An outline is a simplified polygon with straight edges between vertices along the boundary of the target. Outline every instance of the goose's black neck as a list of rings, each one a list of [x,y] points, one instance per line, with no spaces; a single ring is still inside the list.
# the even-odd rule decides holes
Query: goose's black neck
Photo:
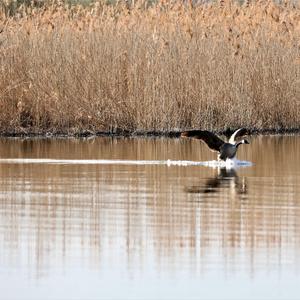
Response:
[[[235,145],[237,149],[242,143],[243,145],[243,142],[241,141],[239,142]]]

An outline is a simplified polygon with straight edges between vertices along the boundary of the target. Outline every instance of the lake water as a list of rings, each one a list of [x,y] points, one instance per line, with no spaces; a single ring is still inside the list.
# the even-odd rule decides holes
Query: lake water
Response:
[[[214,168],[193,162],[207,162],[215,159],[217,155],[207,150],[205,145],[196,140],[151,138],[41,139],[0,139],[0,299],[300,299],[300,135],[290,136],[268,136],[250,137],[251,145],[241,145],[237,158],[247,164],[233,168]]]

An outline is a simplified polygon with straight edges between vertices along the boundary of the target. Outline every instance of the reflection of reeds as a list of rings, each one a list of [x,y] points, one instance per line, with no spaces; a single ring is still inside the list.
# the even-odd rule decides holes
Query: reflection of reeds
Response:
[[[261,138],[253,139],[250,159],[257,164],[255,168],[237,170],[240,182],[247,173],[247,194],[240,195],[233,182],[234,178],[227,178],[228,183],[221,185],[219,191],[214,194],[185,194],[185,187],[190,185],[204,187],[208,179],[216,177],[215,170],[202,167],[196,168],[157,166],[60,166],[24,165],[1,165],[0,172],[0,238],[3,242],[0,251],[4,251],[4,257],[21,257],[22,251],[29,248],[30,266],[37,264],[38,269],[46,268],[60,260],[69,260],[81,248],[83,258],[91,260],[92,265],[102,263],[108,257],[113,260],[117,258],[132,260],[139,256],[141,265],[148,255],[154,255],[157,263],[182,264],[181,255],[188,253],[188,257],[195,267],[211,268],[210,264],[228,264],[228,268],[253,268],[275,264],[285,264],[288,258],[297,268],[296,257],[300,244],[299,226],[300,214],[299,188],[298,177],[288,177],[284,170],[288,170],[289,175],[300,171],[294,160],[285,160],[284,149],[296,160],[300,159],[296,137],[285,137],[284,142],[274,138],[264,138],[265,152],[261,151]],[[165,154],[177,160],[186,155],[190,159],[198,157],[204,158],[207,150],[205,146],[191,148],[187,141],[152,139],[129,139],[125,140],[99,139],[80,143],[76,140],[49,141],[46,148],[43,141],[20,141],[0,141],[1,152],[5,154],[27,156],[29,148],[32,156],[53,157],[60,156],[67,151],[71,159],[75,157],[74,149],[79,150],[77,158],[88,154],[90,158],[126,155],[126,159],[162,159]],[[268,169],[261,168],[265,163],[269,165]],[[242,148],[239,155],[246,155]]]
[[[69,8],[59,5],[46,6],[42,9],[20,8],[14,17],[7,17],[2,13],[0,19],[0,28],[4,29],[0,36],[0,131],[34,131],[71,132],[83,130],[108,131],[123,129],[131,131],[156,130],[164,131],[194,127],[220,130],[229,127],[245,126],[259,128],[295,128],[299,126],[299,83],[300,70],[299,66],[300,10],[288,5],[279,5],[266,1],[242,6],[225,1],[222,6],[215,4],[192,6],[179,3],[161,3],[146,9],[138,3],[130,9],[121,3],[111,6],[99,2],[88,8],[73,7]]]

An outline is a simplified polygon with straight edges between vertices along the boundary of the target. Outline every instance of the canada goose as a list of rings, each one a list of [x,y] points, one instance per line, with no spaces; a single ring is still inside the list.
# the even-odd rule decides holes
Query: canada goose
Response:
[[[204,141],[212,151],[218,152],[218,160],[222,160],[226,161],[227,158],[231,159],[235,157],[239,145],[244,144],[249,144],[249,142],[245,139],[238,142],[235,140],[239,137],[243,136],[247,134],[247,130],[244,128],[240,128],[233,133],[230,138],[228,142],[225,142],[212,132],[199,130],[194,130],[186,131],[181,133],[181,137],[189,137],[199,139]]]

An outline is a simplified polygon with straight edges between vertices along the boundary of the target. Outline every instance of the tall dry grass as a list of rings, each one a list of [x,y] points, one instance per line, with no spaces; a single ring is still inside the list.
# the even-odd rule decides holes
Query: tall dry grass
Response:
[[[3,10],[0,16],[0,68],[0,132],[60,132],[71,133],[89,130],[94,132],[103,131],[127,130],[131,132],[144,131],[169,131],[190,128],[203,128],[217,130],[242,126],[258,129],[283,129],[298,128],[300,124],[300,9],[288,3],[280,5],[267,1],[247,2],[242,6],[234,2],[226,2],[197,5],[186,3],[163,1],[149,8],[142,1],[130,7],[127,2],[120,2],[115,5],[107,5],[101,2],[85,8],[78,6],[66,7],[62,4],[50,4],[41,8],[22,7],[10,18]]]

